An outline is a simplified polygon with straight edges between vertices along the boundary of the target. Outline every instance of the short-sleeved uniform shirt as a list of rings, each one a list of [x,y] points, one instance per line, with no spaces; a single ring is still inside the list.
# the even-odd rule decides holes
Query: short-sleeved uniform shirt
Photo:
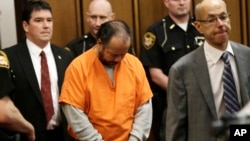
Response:
[[[14,86],[11,79],[10,74],[10,67],[8,59],[6,55],[3,51],[0,51],[0,99],[4,97],[5,96],[10,96],[11,92],[14,90]],[[5,128],[0,125],[0,140],[10,141],[14,140],[14,133]]]
[[[1,78],[0,83],[0,98],[5,97],[3,96],[9,95],[14,88],[14,86],[11,79],[10,74],[10,68],[8,59],[6,55],[3,51],[0,51],[0,80]]]
[[[170,67],[180,58],[186,54],[192,51],[198,47],[203,44],[204,38],[195,28],[192,22],[192,21],[191,17],[188,22],[187,28],[186,32],[176,24],[174,22],[169,16],[166,16],[166,17],[149,27],[143,38],[143,47],[141,47],[140,58],[144,66],[144,67],[149,68],[149,67],[160,68],[164,73],[164,74],[168,75]],[[153,91],[158,91],[156,90],[160,88],[155,88],[157,89],[153,89]]]
[[[134,118],[137,108],[148,101],[153,96],[143,68],[141,62],[134,56],[128,53],[125,56],[120,63],[115,66],[114,71],[114,81],[112,82],[104,66],[99,60],[97,54],[92,48],[90,50],[76,58],[69,66],[67,69],[59,101],[69,104],[84,111],[93,125],[103,137],[103,139],[108,141],[119,140],[121,141],[128,140],[130,131],[131,131]]]
[[[190,52],[194,50],[198,47],[203,44],[204,38],[195,28],[190,17],[189,22],[188,20],[186,31],[184,30],[178,25],[168,16],[166,16],[161,20],[155,23],[149,27],[143,38],[143,45],[140,51],[140,59],[146,71],[147,76],[152,90],[154,94],[154,97],[152,101],[155,121],[159,122],[158,123],[160,127],[162,123],[162,115],[167,105],[167,97],[166,90],[164,90],[152,81],[149,71],[149,68],[158,68],[162,70],[165,75],[168,75],[170,69],[173,64],[180,58]]]

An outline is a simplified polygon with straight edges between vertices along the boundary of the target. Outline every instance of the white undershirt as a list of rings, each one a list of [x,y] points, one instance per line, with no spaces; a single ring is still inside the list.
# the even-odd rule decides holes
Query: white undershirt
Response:
[[[188,23],[187,22],[185,23],[181,23],[177,25],[185,31],[187,31],[187,29]]]
[[[47,129],[50,130],[54,129],[55,127],[59,126],[59,122],[61,118],[60,116],[59,103],[58,105],[59,94],[58,81],[58,77],[56,65],[55,61],[51,48],[50,43],[49,43],[42,49],[32,42],[30,40],[26,39],[26,41],[28,48],[32,61],[33,65],[36,75],[40,89],[41,89],[41,59],[40,54],[42,50],[45,52],[47,60],[49,71],[50,78],[51,84],[51,90],[53,103],[54,113],[55,113],[47,126]]]

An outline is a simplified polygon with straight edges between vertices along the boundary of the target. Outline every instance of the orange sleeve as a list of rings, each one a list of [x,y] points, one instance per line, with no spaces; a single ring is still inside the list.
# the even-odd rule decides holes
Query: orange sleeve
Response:
[[[73,61],[69,66],[66,71],[64,81],[62,86],[61,95],[60,93],[59,103],[66,103],[76,107],[84,111],[85,107],[85,103],[84,84],[84,72],[81,68],[83,67],[80,67],[81,65],[79,61]]]

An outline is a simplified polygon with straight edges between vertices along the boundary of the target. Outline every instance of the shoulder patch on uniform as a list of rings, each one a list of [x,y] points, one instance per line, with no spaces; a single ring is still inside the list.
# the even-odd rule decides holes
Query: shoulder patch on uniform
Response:
[[[154,44],[156,39],[156,37],[153,33],[149,32],[148,32],[146,33],[145,33],[143,37],[144,37],[143,42],[143,44],[146,49],[150,49]]]
[[[10,67],[9,62],[9,61],[6,54],[2,51],[0,51],[0,68],[9,68]]]

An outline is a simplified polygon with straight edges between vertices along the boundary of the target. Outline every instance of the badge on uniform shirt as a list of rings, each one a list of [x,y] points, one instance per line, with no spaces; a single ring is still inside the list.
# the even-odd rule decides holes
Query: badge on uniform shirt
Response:
[[[9,61],[6,54],[2,51],[0,51],[0,68],[8,68],[9,70],[10,64],[9,66]]]
[[[144,34],[144,39],[143,44],[146,49],[150,49],[154,44],[156,39],[156,37],[153,33],[149,32],[148,32]]]

